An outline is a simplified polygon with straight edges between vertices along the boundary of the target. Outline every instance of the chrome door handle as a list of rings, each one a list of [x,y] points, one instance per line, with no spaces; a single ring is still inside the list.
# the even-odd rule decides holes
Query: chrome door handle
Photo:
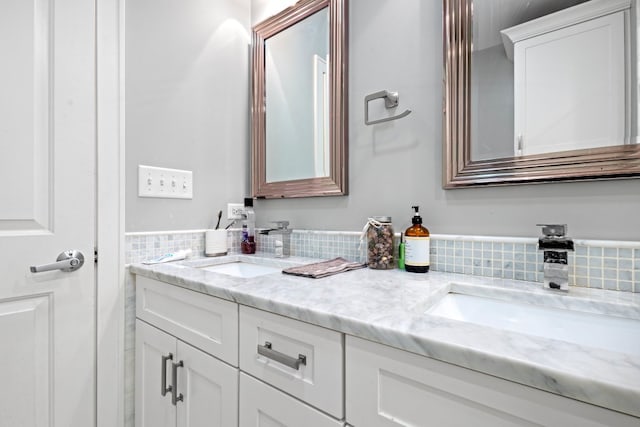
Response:
[[[181,359],[178,363],[172,363],[172,400],[172,404],[177,407],[177,402],[183,401],[183,393],[178,393],[178,389],[177,368],[185,366]]]
[[[162,355],[161,362],[161,396],[165,396],[167,392],[171,392],[173,395],[173,389],[170,384],[167,388],[166,381],[166,362],[169,360],[173,360],[173,355],[174,354],[170,353],[166,356]]]
[[[84,256],[80,251],[74,250],[70,250],[61,253],[57,258],[56,262],[37,266],[30,266],[30,272],[35,273],[56,270],[60,270],[66,272],[71,272],[81,268],[84,263]]]
[[[266,341],[264,345],[257,345],[257,353],[293,369],[298,370],[301,364],[306,366],[306,355],[299,354],[297,359],[280,352],[272,349],[272,345],[270,342]]]

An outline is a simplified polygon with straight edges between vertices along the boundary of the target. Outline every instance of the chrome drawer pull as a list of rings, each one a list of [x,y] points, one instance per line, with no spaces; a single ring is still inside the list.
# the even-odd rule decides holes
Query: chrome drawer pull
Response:
[[[257,345],[257,350],[259,354],[282,364],[291,368],[298,370],[301,364],[306,366],[306,355],[299,354],[297,359],[272,349],[272,345],[270,342],[266,341],[264,345]]]
[[[167,387],[166,384],[166,362],[169,360],[173,360],[173,354],[169,352],[168,356],[162,356],[161,367],[161,396],[165,396],[167,392],[172,392],[172,386]]]
[[[183,368],[184,364],[182,360],[177,363],[172,363],[172,389],[173,387],[172,396],[172,405],[177,406],[177,401],[183,401],[183,394],[181,393],[178,394],[177,373],[177,368],[182,366]]]

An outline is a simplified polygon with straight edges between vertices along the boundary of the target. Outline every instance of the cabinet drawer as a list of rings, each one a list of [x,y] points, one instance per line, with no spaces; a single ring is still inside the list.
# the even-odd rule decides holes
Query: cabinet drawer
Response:
[[[344,416],[343,399],[343,337],[341,333],[240,305],[240,354],[239,361],[241,370],[246,372],[340,419]],[[287,362],[295,362],[301,354],[306,360],[297,367],[287,366]],[[271,351],[265,351],[265,343],[271,343]],[[266,355],[258,353],[259,345],[263,351]]]
[[[237,304],[226,300],[202,294],[141,276],[136,276],[136,316],[161,329],[202,350],[223,360],[232,365],[237,366],[238,332],[238,313]]]
[[[239,427],[254,427],[267,426],[290,427],[343,427],[344,423],[336,420],[258,380],[241,373],[240,378],[240,420]]]
[[[512,427],[542,425],[552,427],[576,426],[587,427],[622,426],[637,426],[640,420],[629,416],[460,367],[347,335],[346,342],[346,413],[348,422],[356,427],[378,427],[431,425]]]

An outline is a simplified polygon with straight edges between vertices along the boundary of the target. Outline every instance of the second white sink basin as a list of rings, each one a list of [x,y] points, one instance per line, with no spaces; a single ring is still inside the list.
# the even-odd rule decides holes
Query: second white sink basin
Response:
[[[282,271],[282,268],[251,263],[236,261],[237,262],[232,262],[203,267],[200,268],[203,270],[224,274],[235,277],[246,278],[252,278]]]
[[[449,292],[425,312],[425,313],[454,320],[473,323],[498,329],[527,334],[628,354],[640,355],[640,320],[538,305],[510,300],[503,300],[489,297],[453,292]]]

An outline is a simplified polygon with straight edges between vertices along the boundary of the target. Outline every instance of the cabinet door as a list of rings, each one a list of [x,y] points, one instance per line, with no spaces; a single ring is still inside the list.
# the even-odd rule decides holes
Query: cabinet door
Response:
[[[238,370],[225,363],[185,343],[178,341],[178,363],[182,360],[183,366],[178,369],[177,392],[183,395],[183,400],[177,403],[177,427],[226,427],[237,426],[238,420]]]
[[[241,372],[240,377],[240,427],[343,427],[344,423],[336,420],[266,384]]]
[[[624,63],[628,44],[625,40],[625,14],[621,11],[545,33],[514,43],[514,105],[515,155],[529,155],[570,150],[594,148],[624,144],[628,115],[625,111],[630,91],[626,84],[626,71],[630,64]]]
[[[452,427],[483,426],[500,427],[531,426],[564,427],[568,426],[595,427],[615,426],[619,427],[638,426],[640,421],[636,418],[515,383],[411,353],[357,338],[347,336],[346,347],[346,412],[348,422],[356,427],[425,426],[447,426]]]
[[[171,392],[167,392],[163,397],[161,393],[161,382],[163,370],[166,376],[168,386],[171,382],[171,359],[162,366],[163,356],[173,355],[174,360],[176,355],[176,339],[154,327],[140,320],[136,320],[136,384],[135,413],[136,427],[175,427],[176,408],[171,403]]]

